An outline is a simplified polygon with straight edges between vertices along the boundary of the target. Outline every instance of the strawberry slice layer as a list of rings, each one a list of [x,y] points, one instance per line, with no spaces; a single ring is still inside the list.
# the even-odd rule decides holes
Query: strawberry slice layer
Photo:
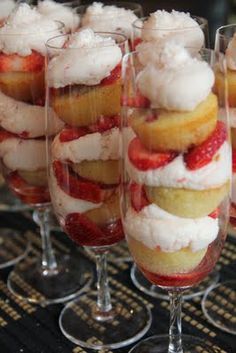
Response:
[[[218,121],[215,129],[211,135],[201,144],[193,148],[187,153],[185,155],[184,159],[188,169],[195,170],[203,167],[212,161],[215,155],[221,146],[225,141],[227,137],[227,132],[226,127],[224,123],[220,121]]]
[[[6,179],[8,185],[13,192],[25,203],[32,205],[41,204],[50,202],[50,196],[49,192],[47,188],[42,186],[34,186],[30,185],[19,175],[17,171],[16,171],[9,174]]]
[[[87,128],[83,128],[69,127],[69,126],[62,129],[64,130],[61,131],[59,136],[60,142],[68,142],[73,140],[78,139],[83,136],[87,134],[88,132]]]
[[[90,181],[81,178],[75,174],[70,171],[68,164],[63,164],[61,161],[57,160],[53,162],[53,170],[57,180],[58,184],[63,191],[72,197],[88,201],[95,203],[99,203],[106,199],[109,194],[109,197],[114,190],[106,190],[105,185],[103,189],[100,185]]]
[[[121,78],[121,64],[118,64],[111,72],[109,76],[103,79],[100,83],[100,85],[108,85],[113,83],[119,79]]]
[[[32,51],[32,54],[27,56],[20,56],[17,54],[11,54],[9,55],[1,53],[0,56],[0,71],[1,73],[8,72],[36,72],[41,71],[44,66],[44,57],[36,51]]]
[[[149,202],[146,196],[146,194],[143,186],[139,184],[135,183],[131,183],[130,188],[129,186],[131,199],[131,204],[134,210],[138,212],[142,210],[143,208],[149,204]]]
[[[65,223],[65,232],[78,244],[82,246],[101,246],[110,245],[118,242],[124,237],[121,222],[120,220],[114,223],[104,226],[100,228],[86,216],[80,213],[72,213],[66,216]]]
[[[177,156],[177,152],[153,152],[148,150],[142,145],[140,140],[136,137],[130,142],[128,150],[128,155],[130,160],[135,167],[142,171],[145,171],[162,167],[169,163]]]
[[[236,150],[234,149],[232,149],[232,167],[233,173],[236,173]]]
[[[101,133],[111,129],[115,127],[119,127],[120,125],[120,116],[118,115],[109,117],[107,116],[103,116],[99,117],[96,123],[88,126],[89,131],[93,133],[94,132],[99,132]]]

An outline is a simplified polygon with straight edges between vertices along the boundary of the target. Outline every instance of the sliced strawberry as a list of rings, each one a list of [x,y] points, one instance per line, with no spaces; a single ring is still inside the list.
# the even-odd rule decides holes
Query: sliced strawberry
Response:
[[[78,139],[83,136],[87,134],[88,132],[87,128],[83,128],[71,127],[67,126],[69,127],[62,128],[64,129],[61,131],[59,136],[60,142],[66,142],[71,141],[77,139]]]
[[[119,79],[121,78],[121,64],[120,64],[116,66],[111,72],[109,76],[103,79],[100,83],[100,85],[108,85],[113,83]]]
[[[220,212],[219,208],[217,208],[212,212],[208,215],[208,216],[214,219],[217,219],[219,216]]]
[[[120,116],[118,115],[114,116],[108,117],[107,116],[103,116],[99,117],[96,123],[88,126],[89,131],[94,132],[101,132],[101,133],[111,129],[111,128],[120,126]]]
[[[42,186],[34,186],[30,185],[19,175],[17,171],[16,171],[9,174],[6,179],[9,187],[23,202],[32,205],[41,204],[50,202],[50,195],[48,189]]]
[[[65,223],[64,227],[67,234],[78,244],[82,246],[102,246],[114,244],[123,238],[123,233],[122,226],[120,220],[108,226],[105,226],[100,229],[97,225],[84,215],[80,213],[72,213],[66,216]]]
[[[145,171],[158,168],[164,166],[172,161],[177,155],[177,153],[173,152],[152,152],[148,150],[142,145],[140,140],[136,137],[130,142],[128,150],[128,155],[130,160],[134,166],[140,170]]]
[[[133,42],[133,50],[135,50],[138,44],[139,45],[141,42],[142,44],[142,39],[138,37],[139,38],[135,38]]]
[[[149,99],[143,96],[139,93],[137,93],[135,97],[129,97],[123,96],[122,99],[122,106],[124,106],[136,108],[148,108],[150,107],[150,103]]]
[[[17,135],[14,134],[3,129],[0,129],[0,143],[7,139],[16,137]]]
[[[146,206],[150,203],[149,202],[146,196],[146,194],[143,186],[139,184],[135,183],[131,183],[130,188],[129,186],[131,199],[131,204],[135,211],[139,212],[140,211]]]
[[[220,121],[218,121],[215,129],[211,135],[201,144],[193,148],[187,153],[186,153],[184,158],[187,166],[189,170],[195,170],[203,167],[212,161],[212,159],[226,139],[227,137],[227,132],[226,127],[224,123]]]
[[[53,162],[53,168],[58,184],[64,192],[73,197],[79,199],[85,200],[96,203],[100,203],[113,193],[113,189],[110,190],[105,184],[103,189],[99,184],[81,178],[77,175],[71,172],[68,164],[64,164],[57,160]]]
[[[236,150],[234,149],[232,149],[232,165],[233,173],[236,173]]]
[[[0,72],[37,72],[41,70],[44,66],[44,57],[40,54],[38,52],[32,51],[32,54],[27,56],[20,56],[17,54],[12,54],[8,55],[1,53],[0,56]]]

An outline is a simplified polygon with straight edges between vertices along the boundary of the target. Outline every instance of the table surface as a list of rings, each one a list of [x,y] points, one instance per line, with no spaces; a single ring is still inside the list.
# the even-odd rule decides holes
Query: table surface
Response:
[[[51,305],[44,308],[21,301],[15,298],[8,290],[6,284],[7,277],[11,268],[0,270],[0,353],[89,353],[96,352],[76,346],[65,338],[60,331],[58,324],[58,318],[64,304]],[[130,274],[131,263],[125,262],[118,263],[110,262],[109,266],[110,281],[112,292],[115,293],[117,289],[126,295],[127,293],[135,298],[138,294],[152,309],[153,321],[152,325],[145,337],[155,334],[163,334],[167,333],[169,316],[168,307],[168,301],[152,298],[142,293],[132,285]],[[184,333],[200,337],[212,343],[212,345],[220,348],[217,352],[226,353],[236,353],[236,336],[224,332],[220,330],[208,323],[201,310],[201,296],[185,301],[183,305],[183,329]],[[31,242],[34,255],[40,255],[40,239],[37,229],[31,220],[28,214],[12,213],[2,212],[0,215],[0,227],[9,227],[20,230],[28,235]],[[229,236],[227,240],[221,257],[218,264],[221,276],[219,280],[235,279],[236,265],[236,241],[234,237]],[[74,255],[79,255],[78,250],[74,250],[74,246],[63,233],[56,233],[52,236],[54,248],[58,251],[75,251]],[[100,353],[127,353],[131,346],[112,351],[100,351]],[[124,248],[120,248],[116,250],[122,252]]]

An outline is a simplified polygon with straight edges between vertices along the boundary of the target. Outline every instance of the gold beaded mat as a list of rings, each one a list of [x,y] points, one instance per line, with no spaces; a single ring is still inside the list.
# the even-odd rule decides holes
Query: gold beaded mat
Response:
[[[7,277],[11,268],[0,270],[0,353],[90,353],[95,352],[74,345],[62,335],[58,325],[58,318],[63,306],[62,304],[41,307],[21,301],[11,294],[7,288],[6,283]],[[169,306],[168,301],[153,298],[140,292],[132,283],[130,277],[130,271],[131,263],[120,259],[128,260],[129,256],[125,244],[122,244],[114,249],[110,258],[108,269],[110,276],[111,293],[114,299],[121,300],[130,300],[135,306],[136,299],[141,297],[146,304],[151,307],[153,318],[153,323],[146,337],[156,334],[164,334],[168,332]],[[236,353],[236,336],[226,333],[215,327],[206,320],[201,308],[201,297],[195,297],[194,299],[185,301],[183,305],[183,329],[184,333],[199,337],[211,343],[217,353]],[[0,217],[0,225],[20,229],[27,234],[31,244],[32,250],[29,257],[40,256],[40,238],[33,223],[30,219],[19,214],[2,213]],[[229,236],[218,265],[221,280],[236,279],[236,240]],[[236,324],[236,308],[229,309],[227,303],[228,289],[224,288],[219,298],[211,298],[214,310]],[[58,252],[72,252],[72,256],[81,256],[80,250],[75,248],[70,240],[62,233],[57,232],[53,234],[54,249]],[[132,346],[121,349],[101,351],[99,353],[127,353]],[[219,299],[225,300],[225,310],[218,306]],[[29,288],[23,283],[18,283],[27,291],[33,291],[33,288]],[[96,326],[91,334],[91,341],[95,340]],[[90,253],[82,253],[94,261]],[[207,353],[206,351],[198,350],[202,353]],[[78,316],[84,313],[78,312]],[[33,294],[40,295],[38,292]]]

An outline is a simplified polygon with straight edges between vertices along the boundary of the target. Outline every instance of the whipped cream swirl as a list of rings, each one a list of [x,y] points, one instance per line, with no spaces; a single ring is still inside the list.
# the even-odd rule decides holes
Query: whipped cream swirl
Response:
[[[14,0],[1,0],[0,3],[0,20],[2,20],[9,16],[9,15],[14,8],[16,4]]]
[[[147,52],[143,55],[143,51],[140,51],[139,58],[143,64],[149,62],[139,74],[137,78],[137,84],[141,93],[150,100],[152,108],[163,108],[168,110],[187,111],[191,111],[209,95],[214,83],[214,74],[208,63],[201,60],[196,57],[192,57],[186,49],[179,45],[169,42],[163,47],[157,47],[151,52]]]
[[[94,33],[91,29],[84,29],[71,35],[71,39],[66,48],[61,50],[60,53],[51,60],[48,67],[48,82],[50,87],[58,88],[73,84],[90,85],[96,85],[100,83],[102,79],[109,76],[111,72],[120,62],[122,57],[122,53],[120,47],[116,44],[115,40],[110,37],[104,37]]]

